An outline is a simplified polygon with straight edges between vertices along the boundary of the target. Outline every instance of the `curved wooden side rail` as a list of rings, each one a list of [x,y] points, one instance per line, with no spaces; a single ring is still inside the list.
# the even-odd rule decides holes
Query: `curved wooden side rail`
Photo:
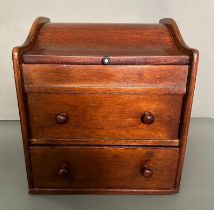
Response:
[[[174,20],[170,18],[164,18],[159,21],[160,24],[163,24],[167,26],[170,30],[174,39],[175,43],[175,44],[179,50],[183,51],[185,53],[189,54],[191,57],[193,53],[194,53],[198,55],[198,50],[191,48],[187,45],[183,39],[179,29],[175,21],[176,20]]]
[[[21,57],[23,53],[27,50],[31,49],[35,43],[37,36],[42,25],[51,21],[47,18],[43,17],[38,17],[34,22],[29,33],[27,38],[23,45],[18,47],[13,48],[12,54],[13,60],[14,75],[16,86],[17,96],[19,109],[19,113],[21,121],[21,126],[23,142],[25,157],[26,167],[28,179],[28,184],[30,188],[33,187],[32,173],[31,170],[30,154],[29,147],[28,122],[27,115],[26,111],[25,111],[27,107],[25,102],[25,98],[24,89],[21,73],[21,65],[22,61]]]
[[[191,113],[192,105],[196,79],[197,69],[199,57],[199,51],[196,49],[191,48],[187,46],[182,37],[179,29],[176,23],[173,19],[167,18],[165,19],[161,19],[159,22],[162,24],[166,25],[170,30],[173,36],[175,43],[176,46],[182,51],[186,53],[190,56],[190,64],[188,72],[187,87],[187,91],[184,97],[184,101],[182,107],[182,112],[181,116],[182,116],[180,123],[181,124],[179,132],[180,146],[180,152],[177,175],[176,180],[175,188],[179,189],[181,177],[185,154],[186,146],[187,139],[189,126]]]
[[[36,21],[34,21],[27,38],[23,44],[23,45],[13,48],[13,52],[12,54],[14,59],[17,59],[19,55],[20,55],[24,52],[32,48],[35,43],[38,34],[43,24],[51,22],[50,21],[50,19],[45,17],[39,17],[34,20]]]

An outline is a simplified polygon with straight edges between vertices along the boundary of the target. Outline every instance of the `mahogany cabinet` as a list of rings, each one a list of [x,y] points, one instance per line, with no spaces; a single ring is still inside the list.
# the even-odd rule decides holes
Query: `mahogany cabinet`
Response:
[[[178,192],[179,188],[184,158],[193,97],[198,61],[198,51],[185,45],[174,19],[163,19],[157,24],[104,24],[50,23],[49,18],[39,17],[35,21],[24,44],[13,49],[13,60],[16,86],[20,116],[29,190],[30,193],[62,194],[69,193],[120,194],[166,194]]]

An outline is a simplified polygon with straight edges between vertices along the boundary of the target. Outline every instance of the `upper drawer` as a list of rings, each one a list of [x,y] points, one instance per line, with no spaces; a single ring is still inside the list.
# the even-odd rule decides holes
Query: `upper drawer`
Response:
[[[93,93],[103,92],[114,93],[120,92],[129,93],[166,94],[184,94],[186,90],[186,85],[188,69],[188,66],[183,65],[179,66],[167,65],[160,66],[156,65],[151,66],[149,65],[145,66],[137,65],[104,66],[88,65],[38,65],[24,64],[23,69],[24,83],[26,92],[71,92],[80,93],[84,92]]]
[[[27,96],[28,102],[28,107],[31,130],[31,138],[34,139],[62,139],[165,139],[171,140],[178,138],[178,130],[179,126],[182,101],[183,95],[162,95],[108,94],[57,94],[31,93]]]

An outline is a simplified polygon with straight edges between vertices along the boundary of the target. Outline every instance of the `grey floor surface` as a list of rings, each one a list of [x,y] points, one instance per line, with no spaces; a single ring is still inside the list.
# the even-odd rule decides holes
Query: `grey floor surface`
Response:
[[[118,195],[120,196],[110,195],[29,195],[27,192],[27,185],[24,161],[19,121],[0,121],[0,210],[50,210],[63,210],[67,209],[72,210],[76,209],[85,210],[131,210],[187,210],[214,210],[214,124],[214,119],[201,119],[193,118],[191,123],[188,141],[188,145],[182,179],[180,193],[172,195],[153,196],[133,195]]]

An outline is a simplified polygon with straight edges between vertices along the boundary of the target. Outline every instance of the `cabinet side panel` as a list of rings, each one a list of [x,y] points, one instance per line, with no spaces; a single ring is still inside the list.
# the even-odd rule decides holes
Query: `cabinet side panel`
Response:
[[[23,146],[24,150],[26,167],[27,173],[28,185],[29,189],[33,188],[33,182],[31,164],[30,156],[29,151],[29,128],[27,112],[26,99],[24,91],[24,83],[22,73],[22,57],[23,53],[29,50],[33,47],[35,43],[41,27],[46,23],[50,22],[49,18],[43,17],[37,17],[33,23],[27,38],[23,44],[22,46],[13,48],[12,55],[14,72],[14,76],[16,85],[17,96],[19,109],[19,113],[21,122],[22,137],[23,141]]]
[[[167,18],[165,19],[160,20],[160,23],[166,25],[170,30],[176,46],[179,49],[190,56],[191,60],[190,59],[190,64],[188,72],[187,85],[186,94],[185,94],[182,108],[180,129],[179,133],[179,137],[181,141],[180,146],[180,151],[178,167],[177,171],[176,186],[177,190],[179,188],[180,184],[181,177],[182,171],[185,155],[187,138],[188,134],[192,105],[194,93],[196,77],[197,73],[197,68],[198,64],[199,54],[198,50],[188,47],[184,41],[182,37],[179,29],[176,23],[173,19]]]
[[[180,184],[181,177],[184,161],[186,148],[186,144],[187,140],[189,127],[191,114],[193,100],[195,85],[197,71],[198,59],[198,51],[196,50],[197,51],[193,51],[192,64],[189,68],[188,80],[187,85],[187,92],[183,100],[183,104],[181,116],[181,121],[179,134],[180,142],[180,153],[178,167],[176,182],[176,188],[179,188]]]
[[[16,47],[18,48],[14,48],[13,53],[13,59],[14,75],[16,86],[17,97],[19,110],[20,119],[21,127],[22,134],[23,144],[25,159],[27,174],[28,183],[28,187],[31,188],[33,187],[33,181],[32,177],[31,164],[29,150],[29,140],[28,142],[29,130],[28,125],[27,114],[24,91],[22,78],[21,74],[20,55],[20,48]]]

